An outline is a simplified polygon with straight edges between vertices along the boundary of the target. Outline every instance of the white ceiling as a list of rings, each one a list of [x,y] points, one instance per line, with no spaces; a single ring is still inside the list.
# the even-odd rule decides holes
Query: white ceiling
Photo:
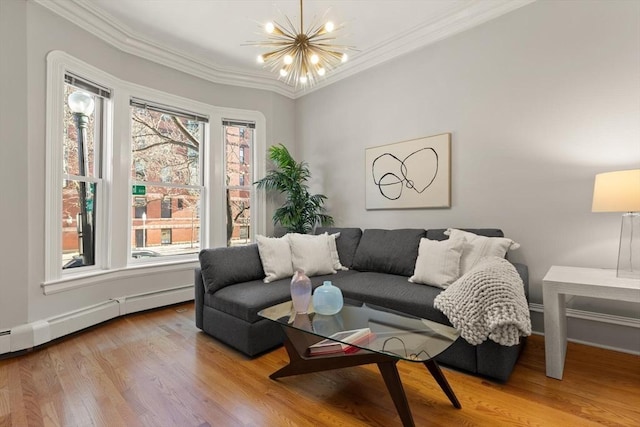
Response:
[[[300,16],[299,0],[74,0],[61,2],[37,1],[127,52],[147,49],[147,55],[140,55],[159,62],[180,62],[178,68],[188,72],[189,67],[198,69],[192,74],[226,83],[268,88],[292,97],[299,95],[295,89],[275,81],[277,77],[261,68],[255,57],[264,50],[246,43],[265,39],[260,26],[270,21],[284,22],[286,15],[298,28]],[[350,60],[317,86],[320,87],[443,38],[467,29],[527,4],[534,0],[305,0],[304,5],[305,28],[316,22],[332,21],[346,26],[337,33],[336,43],[354,46],[357,50],[350,54]],[[231,73],[241,77],[235,83]]]

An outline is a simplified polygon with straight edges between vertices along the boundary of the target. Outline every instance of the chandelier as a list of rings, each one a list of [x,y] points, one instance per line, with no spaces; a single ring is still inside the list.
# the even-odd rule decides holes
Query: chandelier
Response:
[[[337,29],[331,21],[319,25],[315,23],[305,31],[303,19],[303,1],[300,0],[300,26],[297,30],[290,19],[285,16],[287,27],[274,22],[269,22],[263,27],[267,34],[267,41],[249,43],[252,45],[271,49],[270,51],[258,56],[257,61],[273,72],[279,71],[279,79],[292,86],[299,86],[312,85],[327,73],[348,60],[347,52],[352,47],[332,44],[335,38],[332,34]]]

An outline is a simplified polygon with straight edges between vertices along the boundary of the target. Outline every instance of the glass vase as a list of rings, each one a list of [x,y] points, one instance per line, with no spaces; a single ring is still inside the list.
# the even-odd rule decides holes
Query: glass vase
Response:
[[[313,306],[316,313],[324,315],[333,315],[339,312],[343,306],[343,296],[341,290],[337,287],[332,285],[332,281],[325,281],[322,286],[315,289],[313,296]]]
[[[293,277],[292,276],[290,291],[291,289],[291,297],[294,309],[296,313],[307,313],[310,305],[312,288],[310,279],[305,275],[303,270],[297,270]]]

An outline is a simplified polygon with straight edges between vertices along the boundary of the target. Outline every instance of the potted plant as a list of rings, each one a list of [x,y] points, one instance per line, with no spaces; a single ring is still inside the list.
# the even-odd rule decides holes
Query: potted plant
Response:
[[[318,223],[327,226],[333,224],[333,218],[325,213],[324,203],[326,196],[322,194],[310,194],[307,182],[310,177],[310,172],[306,162],[296,162],[283,144],[270,146],[268,151],[269,157],[275,168],[269,171],[265,177],[255,182],[258,189],[264,189],[268,191],[276,191],[285,196],[285,203],[275,211],[272,218],[274,225],[280,225],[288,232],[301,233],[305,234],[311,232]]]

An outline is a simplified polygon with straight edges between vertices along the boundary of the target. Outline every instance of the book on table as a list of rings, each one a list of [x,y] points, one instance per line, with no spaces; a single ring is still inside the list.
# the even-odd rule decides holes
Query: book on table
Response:
[[[310,346],[309,351],[309,355],[316,355],[332,353],[348,353],[357,351],[359,349],[353,346],[362,343],[371,338],[372,334],[370,328],[362,328],[351,330],[338,332],[319,342]]]

